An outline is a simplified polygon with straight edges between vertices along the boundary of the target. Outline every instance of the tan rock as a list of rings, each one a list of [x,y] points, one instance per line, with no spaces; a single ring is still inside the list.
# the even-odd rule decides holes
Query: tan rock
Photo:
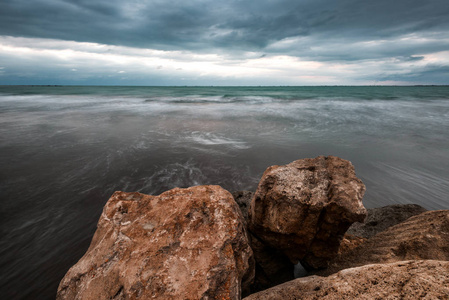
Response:
[[[185,189],[176,188],[157,196],[120,192],[114,193],[105,206],[89,249],[79,262],[69,270],[58,288],[57,299],[231,299],[239,299],[242,295],[242,289],[248,288],[254,276],[254,262],[240,211],[231,194],[218,186],[198,186]]]
[[[340,244],[340,246],[338,250],[338,255],[341,255],[350,251],[356,248],[362,244],[368,239],[360,237],[359,237],[348,234],[345,234]]]
[[[328,269],[316,273],[320,275],[327,275],[332,274],[340,270],[375,263],[385,263],[406,260],[432,259],[449,261],[449,210],[441,210],[439,211],[429,211],[410,218],[406,221],[379,233],[356,248],[343,254],[338,256],[329,263]]]
[[[353,222],[363,221],[366,215],[366,210],[361,202],[366,188],[361,180],[356,177],[354,169],[350,162],[334,156],[321,156],[314,159],[302,159],[283,166],[272,166],[265,171],[250,205],[250,218],[249,227],[252,232],[265,243],[274,248],[282,250],[294,264],[300,261],[312,268],[326,267],[328,261],[337,254],[341,239],[348,228]]]
[[[386,264],[377,264],[347,269],[328,277],[311,276],[297,279],[258,293],[251,295],[243,299],[248,300],[280,299],[282,300],[299,299],[329,300],[352,299],[408,299],[412,300],[419,299],[449,299],[449,262],[445,261],[422,260],[420,261],[405,261]]]

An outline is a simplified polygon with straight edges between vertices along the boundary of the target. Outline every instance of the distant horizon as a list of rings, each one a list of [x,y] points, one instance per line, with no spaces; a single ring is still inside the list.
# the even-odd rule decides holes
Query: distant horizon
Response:
[[[94,87],[442,87],[449,86],[449,84],[430,84],[390,85],[111,85],[89,85],[67,84],[10,84],[6,85],[0,84],[1,87],[17,86],[30,87]]]

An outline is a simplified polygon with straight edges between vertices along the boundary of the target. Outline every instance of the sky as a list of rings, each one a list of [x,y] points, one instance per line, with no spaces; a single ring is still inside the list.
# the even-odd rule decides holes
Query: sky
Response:
[[[388,85],[449,84],[449,0],[441,0],[202,0],[0,0],[0,85],[17,84],[122,85]]]

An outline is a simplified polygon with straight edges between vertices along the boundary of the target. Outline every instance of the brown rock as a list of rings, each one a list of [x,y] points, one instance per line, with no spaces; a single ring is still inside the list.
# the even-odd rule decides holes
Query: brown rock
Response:
[[[387,264],[379,264],[347,269],[328,277],[311,276],[294,280],[275,287],[249,296],[245,300],[281,299],[283,300],[296,299],[332,300],[341,299],[449,299],[449,262],[443,261],[405,261]]]
[[[362,223],[357,222],[351,225],[347,232],[347,234],[364,238],[370,238],[378,233],[383,231],[390,227],[403,222],[409,218],[427,211],[425,208],[415,204],[398,204],[394,205],[391,205],[378,208],[372,208],[367,210],[367,216],[364,222]]]
[[[89,249],[79,262],[71,268],[61,282],[57,294],[58,299],[188,299],[210,298],[239,299],[242,295],[242,288],[248,288],[254,276],[254,264],[242,218],[238,207],[231,194],[218,186],[199,186],[185,189],[176,188],[157,196],[120,192],[114,193],[105,206]]]
[[[354,236],[349,234],[345,234],[340,244],[340,246],[338,250],[338,255],[341,255],[352,250],[356,248],[365,242],[367,239],[360,237]]]
[[[442,210],[438,211],[429,211],[410,218],[406,221],[390,228],[369,239],[358,247],[337,257],[329,263],[328,269],[316,273],[320,275],[327,275],[332,274],[340,270],[369,264],[380,263],[385,263],[406,260],[433,259],[449,261],[449,210]]]
[[[328,260],[337,254],[340,242],[349,226],[355,221],[363,221],[366,215],[366,210],[361,202],[366,187],[355,175],[354,168],[350,162],[333,156],[321,156],[314,159],[302,159],[283,166],[273,166],[267,169],[263,175],[250,206],[250,218],[249,227],[252,232],[265,243],[274,248],[282,250],[294,264],[300,261],[312,268],[326,267]]]
[[[251,293],[257,292],[294,279],[294,266],[286,255],[279,251],[265,244],[254,236],[255,235],[250,234],[251,247],[253,251],[256,264],[255,280],[251,288]]]

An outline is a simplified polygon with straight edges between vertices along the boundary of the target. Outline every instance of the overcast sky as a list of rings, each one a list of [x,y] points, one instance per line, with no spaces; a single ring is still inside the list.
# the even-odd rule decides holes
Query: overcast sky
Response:
[[[0,84],[83,84],[106,85],[353,85],[376,84],[449,84],[449,0],[210,0],[0,0]]]

